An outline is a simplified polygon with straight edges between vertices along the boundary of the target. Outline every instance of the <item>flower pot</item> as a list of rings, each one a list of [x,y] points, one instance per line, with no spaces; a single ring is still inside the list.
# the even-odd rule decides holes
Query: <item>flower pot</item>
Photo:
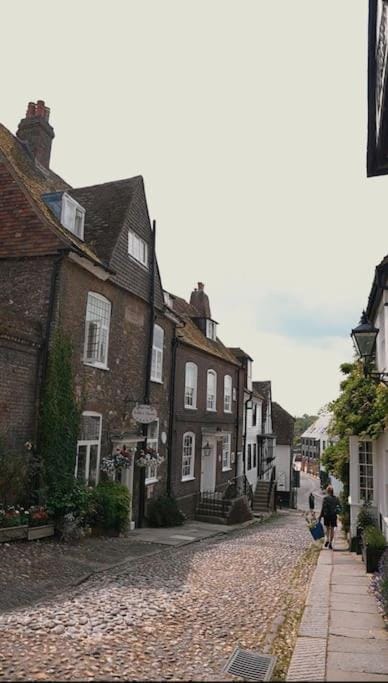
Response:
[[[362,545],[362,558],[366,566],[366,572],[371,573],[377,571],[378,567],[379,561],[384,550],[382,549],[371,548],[371,547],[367,545]]]
[[[34,540],[46,537],[54,536],[54,524],[48,524],[46,525],[42,525],[33,527],[29,527],[27,536],[28,540]]]
[[[18,526],[0,528],[0,542],[6,542],[14,540],[22,540],[27,538],[28,526],[26,525],[16,525]]]

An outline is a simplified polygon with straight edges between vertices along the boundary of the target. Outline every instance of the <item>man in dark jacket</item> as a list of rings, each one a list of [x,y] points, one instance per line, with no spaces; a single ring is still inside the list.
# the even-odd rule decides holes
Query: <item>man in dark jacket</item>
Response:
[[[340,507],[338,498],[334,496],[333,487],[330,485],[326,488],[327,494],[323,499],[321,511],[319,518],[320,521],[323,518],[326,531],[326,539],[325,546],[332,550],[332,545],[334,537],[334,530],[337,525],[337,512]]]

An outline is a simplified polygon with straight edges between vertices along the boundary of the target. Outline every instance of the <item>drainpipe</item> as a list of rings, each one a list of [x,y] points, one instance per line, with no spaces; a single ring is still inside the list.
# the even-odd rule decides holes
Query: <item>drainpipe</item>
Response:
[[[237,390],[236,388],[237,396],[236,421],[236,425],[235,429],[236,435],[236,444],[235,467],[235,479],[238,475],[238,461],[239,431],[240,409],[240,403],[239,399],[240,395],[240,375],[241,369],[239,366],[237,374]]]
[[[37,372],[35,408],[34,432],[35,444],[38,438],[38,432],[39,414],[43,391],[47,374],[49,345],[51,333],[57,289],[58,276],[61,262],[68,250],[62,250],[54,259],[51,275],[50,290],[47,315],[46,323],[45,334],[41,351],[41,357],[40,364],[37,365]],[[39,380],[40,373],[40,382]]]
[[[252,400],[253,392],[254,391],[250,391],[250,395],[249,396],[244,403],[245,406],[244,423],[243,448],[243,471],[244,477],[246,474],[246,450],[247,428],[247,404]]]
[[[155,287],[155,245],[156,223],[153,219],[152,228],[151,261],[150,296],[150,315],[147,356],[144,395],[144,404],[150,404],[150,398],[151,380],[150,378],[152,363],[152,357],[155,311],[154,297]],[[139,498],[138,521],[138,527],[142,528],[145,509],[145,467],[141,467],[139,478]],[[147,424],[143,424],[142,428],[143,440],[143,448],[146,449],[147,445]]]
[[[174,336],[172,342],[172,356],[170,382],[170,399],[169,418],[168,441],[167,451],[168,455],[167,466],[167,474],[166,491],[168,496],[173,496],[172,477],[172,446],[174,426],[175,408],[175,387],[176,367],[177,349],[179,342],[176,333],[177,325],[174,325]]]

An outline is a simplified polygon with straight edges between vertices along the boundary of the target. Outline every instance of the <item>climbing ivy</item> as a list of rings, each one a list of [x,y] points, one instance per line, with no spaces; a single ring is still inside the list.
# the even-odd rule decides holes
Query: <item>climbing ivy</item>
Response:
[[[46,381],[44,389],[40,414],[39,437],[39,451],[42,457],[44,476],[47,493],[60,495],[68,492],[73,488],[77,442],[80,423],[80,412],[75,397],[71,358],[72,360],[72,348],[70,340],[59,329],[55,334],[50,351]]]
[[[364,365],[359,360],[352,363],[343,363],[340,368],[345,377],[340,386],[340,396],[327,406],[334,416],[330,425],[330,432],[333,437],[337,437],[336,442],[327,447],[322,457],[322,462],[328,470],[343,482],[346,494],[349,486],[349,436],[356,435],[362,438],[376,439],[384,430],[388,423],[388,388],[384,385],[378,383],[365,373]]]

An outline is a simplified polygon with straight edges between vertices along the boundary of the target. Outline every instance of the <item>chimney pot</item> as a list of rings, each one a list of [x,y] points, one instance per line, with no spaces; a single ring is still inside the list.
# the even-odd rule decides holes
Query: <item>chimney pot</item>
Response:
[[[198,282],[198,290],[204,290],[205,285],[201,282]]]
[[[35,103],[31,102],[29,102],[26,114],[26,118],[34,117],[36,114],[36,107]]]
[[[49,168],[52,141],[54,137],[54,131],[52,127],[48,122],[49,118],[50,110],[45,104],[43,100],[39,100],[35,103],[29,101],[25,118],[20,121],[17,132],[17,137],[21,140],[27,142],[34,158],[45,167]]]

